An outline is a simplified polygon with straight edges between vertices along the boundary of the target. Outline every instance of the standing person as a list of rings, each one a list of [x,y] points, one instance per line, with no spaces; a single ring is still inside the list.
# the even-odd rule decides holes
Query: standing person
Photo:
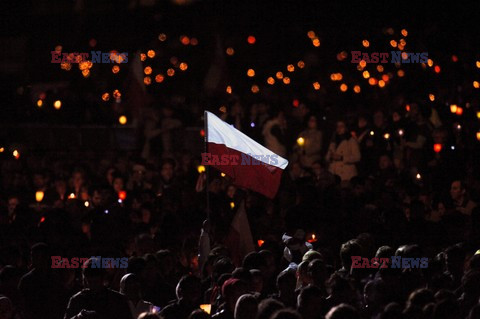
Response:
[[[326,156],[326,160],[329,164],[329,169],[332,174],[337,175],[341,178],[342,184],[349,182],[351,178],[357,176],[357,172],[356,163],[360,161],[361,155],[358,143],[351,136],[348,132],[346,125],[344,121],[338,121],[336,125],[336,132],[330,145]]]
[[[321,159],[322,141],[323,136],[321,132],[318,127],[318,118],[314,115],[308,116],[307,129],[300,133],[299,138],[303,138],[304,144],[296,146],[296,150],[299,156],[299,160],[303,167],[310,168],[314,162]]]

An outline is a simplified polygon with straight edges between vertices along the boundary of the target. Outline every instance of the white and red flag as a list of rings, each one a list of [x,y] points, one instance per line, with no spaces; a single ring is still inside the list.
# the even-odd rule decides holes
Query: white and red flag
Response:
[[[213,166],[232,178],[234,184],[260,193],[269,198],[274,198],[278,190],[280,183],[283,170],[288,166],[288,161],[282,157],[266,148],[229,124],[223,121],[212,113],[205,110],[207,152],[202,154],[202,164]]]

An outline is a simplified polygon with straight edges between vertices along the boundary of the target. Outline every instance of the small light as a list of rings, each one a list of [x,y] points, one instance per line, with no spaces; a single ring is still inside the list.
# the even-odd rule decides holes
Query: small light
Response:
[[[319,82],[314,82],[313,84],[314,90],[320,90],[321,86]]]
[[[370,45],[369,41],[365,39],[365,40],[362,41],[362,45],[366,48],[368,48]]]
[[[315,47],[319,47],[321,44],[320,40],[318,38],[314,38],[312,41],[312,43]]]
[[[253,129],[255,127],[255,123],[253,122],[251,122],[250,125]]]
[[[109,214],[109,210],[105,210],[104,212],[105,214]]]
[[[156,54],[154,50],[150,50],[147,52],[147,56],[150,58],[154,58]]]
[[[125,115],[121,115],[123,116],[120,116],[118,120],[119,124],[124,125],[127,123],[127,117]]]
[[[183,45],[187,45],[190,44],[190,38],[187,36],[184,35],[180,37],[180,41]]]
[[[374,131],[370,131],[370,135],[373,136],[374,136],[375,132],[374,134]]]
[[[422,178],[420,174],[418,172],[416,175],[416,179],[420,180]]]
[[[198,173],[200,174],[205,172],[206,170],[205,166],[201,165],[200,164],[197,168]]]
[[[377,84],[378,83],[376,79],[374,78],[369,78],[369,81],[368,81],[371,86],[373,86]]]
[[[478,81],[473,81],[473,87],[477,89],[480,88],[480,82]]]
[[[160,83],[164,81],[164,75],[162,74],[157,74],[155,77],[155,81],[158,83]]]
[[[235,204],[232,200],[232,202],[230,202],[230,208],[233,210],[235,208]]]
[[[205,130],[203,129],[201,129],[200,132],[199,131],[201,137],[205,137]]]
[[[359,85],[355,85],[353,89],[356,94],[357,92],[357,94],[361,92],[361,87]]]
[[[149,66],[148,66],[144,68],[144,72],[146,75],[150,75],[152,72],[152,68]]]
[[[167,75],[171,77],[172,76],[175,74],[175,70],[171,68],[167,69]]]
[[[479,142],[480,140],[480,132],[479,130],[476,134],[476,137]]]
[[[191,38],[190,44],[193,46],[199,45],[198,44],[199,42],[197,38]]]
[[[480,118],[480,111],[477,111],[476,115],[479,120]]]
[[[109,93],[106,93],[102,94],[102,99],[103,101],[107,101],[111,98],[110,97]]]
[[[211,304],[201,304],[200,306],[200,310],[201,309],[209,315],[210,315],[211,311]]]
[[[305,65],[304,61],[300,60],[299,62],[298,60],[297,66],[302,69],[303,67],[304,69]]]
[[[435,95],[433,94],[429,94],[429,100],[433,102],[434,100],[435,102]]]
[[[259,87],[256,85],[252,85],[251,89],[252,93],[256,94],[257,93],[259,92]]]
[[[122,200],[125,200],[127,196],[127,195],[126,191],[122,190],[123,191],[119,191],[118,194],[118,198]]]
[[[390,134],[389,133],[385,133],[384,136],[384,137],[387,141],[390,137]]]
[[[381,80],[378,81],[378,86],[381,88],[385,87],[385,81]]]
[[[41,223],[45,222],[46,219],[43,215],[40,220],[40,224]]]
[[[408,31],[406,29],[402,29],[401,32],[402,36],[407,37],[408,35]]]
[[[188,67],[188,64],[184,62],[181,62],[179,66],[180,70],[182,71],[186,71]]]
[[[433,151],[437,153],[441,152],[442,148],[442,144],[438,143],[435,143],[433,149],[435,150]]]
[[[35,194],[36,201],[39,203],[43,200],[44,196],[44,192],[42,191],[37,191]]]
[[[434,63],[432,59],[428,59],[427,61],[427,65],[430,67],[432,67]]]
[[[340,89],[342,92],[346,92],[348,90],[348,86],[344,83],[340,85]]]
[[[248,69],[247,72],[247,76],[252,77],[256,76],[255,75],[255,71],[252,69]]]
[[[54,108],[58,110],[61,108],[62,104],[60,100],[56,100],[54,103]]]
[[[452,55],[452,62],[458,62],[458,57],[456,55]]]
[[[121,96],[121,94],[119,90],[117,89],[116,88],[113,92],[113,96],[115,99],[119,99]]]
[[[264,245],[264,240],[259,239],[257,242],[258,246],[261,247],[262,247],[263,243]]]
[[[397,74],[399,77],[403,77],[405,74],[406,73],[402,70],[398,70],[397,73]]]
[[[226,174],[222,172],[221,175],[221,177],[225,177],[226,175]]]
[[[450,109],[451,113],[456,113],[458,108],[459,107],[455,104],[451,104],[453,105],[450,105]]]
[[[393,40],[392,41],[391,39],[390,44],[392,47],[397,47],[397,41]]]
[[[40,98],[37,102],[37,106],[40,108],[41,106],[42,108],[43,102]]]
[[[226,113],[227,111],[227,107],[223,105],[223,106],[220,107],[219,110],[221,113]]]
[[[4,147],[0,147],[0,153],[2,153],[6,150],[5,149]]]
[[[227,55],[232,56],[233,56],[235,52],[233,48],[231,47],[227,48],[226,51]]]
[[[256,38],[252,35],[251,35],[247,37],[247,42],[251,45],[255,44],[256,40]]]
[[[378,65],[377,67],[377,71],[381,73],[382,72],[384,71],[384,67],[382,65]]]
[[[307,38],[314,39],[316,36],[315,32],[311,30],[312,31],[308,31],[307,35],[309,37]]]
[[[451,148],[451,150],[455,150],[455,146],[452,145]]]
[[[283,73],[279,71],[279,72],[276,73],[276,78],[279,79],[283,79]]]
[[[296,142],[297,142],[297,143],[300,147],[304,146],[305,142],[305,139],[303,137],[299,137]]]
[[[14,158],[18,160],[20,156],[20,154],[18,150],[14,150],[12,154]]]
[[[167,38],[166,34],[162,33],[158,36],[159,41],[163,42],[163,40],[164,42]]]
[[[463,108],[461,107],[457,107],[456,114],[456,115],[461,116],[463,113]]]
[[[269,77],[267,80],[267,82],[270,86],[271,85],[275,84],[275,79],[273,77]]]
[[[87,201],[85,201],[84,204],[84,206],[88,208],[90,205],[91,204]]]
[[[480,68],[480,61],[476,61],[476,67],[479,68]]]
[[[456,127],[456,129],[460,131],[462,128],[463,127],[459,124],[457,124]]]
[[[118,199],[118,203],[121,204],[123,203],[123,200],[122,199]]]
[[[292,106],[296,108],[300,105],[300,103],[298,99],[294,99],[292,103]]]
[[[290,64],[287,66],[287,71],[290,72],[294,72],[295,68],[294,65]]]
[[[116,74],[120,71],[120,67],[117,65],[116,65],[112,67],[112,73]]]
[[[441,71],[441,70],[440,66],[436,65],[434,69],[435,73],[440,73]]]
[[[231,86],[227,86],[226,91],[228,94],[232,94],[232,87]]]
[[[398,135],[401,136],[405,135],[404,134],[404,130],[403,129],[399,129],[398,131]]]
[[[367,79],[371,76],[370,75],[369,71],[364,71],[362,74],[362,76],[366,79]]]
[[[73,193],[71,193],[68,197],[68,199],[75,199],[76,197],[77,196]]]

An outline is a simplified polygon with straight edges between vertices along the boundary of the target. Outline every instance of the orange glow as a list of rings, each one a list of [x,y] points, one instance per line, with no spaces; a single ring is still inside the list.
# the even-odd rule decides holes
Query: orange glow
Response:
[[[58,110],[62,107],[62,102],[60,100],[56,100],[54,103],[54,108]]]
[[[186,71],[188,67],[188,64],[184,62],[182,62],[181,64],[180,62],[179,69],[182,71]]]
[[[411,107],[410,106],[408,103],[406,106],[406,111],[409,112],[410,112]]]
[[[44,102],[40,99],[39,99],[36,104],[37,104],[38,107],[42,107],[43,103]]]
[[[225,93],[232,94],[232,87],[231,86],[227,86],[226,91],[227,92]]]
[[[147,57],[145,53],[141,53],[140,56],[141,61],[145,61]]]
[[[157,74],[155,77],[155,81],[158,83],[160,83],[164,81],[164,75],[162,74]]]
[[[401,32],[402,36],[407,37],[408,35],[408,31],[406,29],[402,29]]]
[[[369,41],[365,39],[365,40],[362,41],[362,45],[366,48],[368,48],[370,45]]]
[[[151,78],[152,77],[147,76],[145,77],[144,78],[144,84],[146,85],[150,85],[152,81]]]
[[[381,88],[385,87],[385,81],[381,80],[378,81],[378,86]]]
[[[378,65],[377,67],[377,71],[381,73],[382,72],[384,71],[384,67],[382,65]]]
[[[170,67],[167,71],[167,75],[171,77],[172,76],[175,74],[175,70],[171,68]]]
[[[123,191],[119,191],[118,194],[118,198],[122,200],[123,202],[126,199],[127,195],[126,191],[122,190]]]
[[[370,73],[367,71],[363,71],[362,76],[366,79],[370,78]]]
[[[342,92],[346,92],[348,90],[348,86],[344,83],[340,85],[340,89]]]
[[[480,88],[480,83],[477,81],[473,81],[473,87],[477,89]]]
[[[121,125],[125,125],[127,122],[127,117],[123,115],[121,116],[120,116],[118,120]]]
[[[365,60],[361,60],[359,63],[360,67],[365,68],[367,64]]]
[[[294,65],[290,64],[287,66],[287,70],[290,72],[294,72],[295,68]]]
[[[435,73],[440,73],[441,71],[441,70],[440,66],[436,65],[434,68]]]
[[[117,89],[113,91],[113,96],[116,100],[117,99],[121,97],[121,94],[118,89]]]
[[[256,43],[256,38],[253,36],[251,35],[247,37],[247,42],[252,45]]]
[[[476,137],[479,142],[480,140],[480,131],[476,133]]]
[[[117,65],[116,65],[112,67],[112,73],[116,74],[117,73],[120,71],[120,67]]]
[[[150,50],[147,52],[147,56],[150,58],[154,58],[156,54],[154,50]]]
[[[233,48],[231,47],[227,48],[226,51],[227,55],[232,56],[233,56],[235,52]]]
[[[109,93],[106,93],[102,94],[102,99],[103,101],[107,101],[111,98],[110,97]]]
[[[256,85],[252,85],[251,90],[251,92],[255,94],[259,92],[259,87]]]
[[[377,84],[377,80],[374,78],[370,78],[369,80],[369,84],[373,86]]]
[[[463,114],[463,108],[461,107],[457,107],[456,114],[460,116]]]
[[[397,41],[393,40],[392,41],[391,39],[390,44],[392,47],[397,47]]]
[[[451,106],[450,104],[450,109],[451,113],[456,113],[457,111],[458,106],[456,104],[452,104]]]
[[[255,71],[252,69],[248,69],[247,72],[247,76],[252,77],[256,76],[255,75]]]
[[[429,100],[433,102],[434,100],[435,102],[435,95],[433,94],[429,94]]]
[[[283,83],[287,85],[290,84],[290,78],[288,77],[284,77],[283,79]]]
[[[150,75],[152,72],[152,68],[149,66],[148,66],[144,68],[144,72],[146,75]]]
[[[319,82],[315,82],[314,81],[313,86],[315,90],[320,90],[321,86]]]
[[[298,67],[302,69],[303,67],[304,69],[305,65],[304,61],[300,60],[297,64]]]
[[[437,144],[439,143],[435,144],[434,145],[434,152],[438,153],[441,152],[442,148],[442,144]]]
[[[359,85],[355,85],[353,89],[354,92],[358,94],[359,93],[361,92],[361,87]]]
[[[267,80],[267,83],[271,85],[273,85],[275,83],[275,79],[273,77],[269,77]]]
[[[163,40],[164,42],[167,38],[166,34],[162,33],[158,36],[159,41],[163,42]]]
[[[277,79],[282,79],[283,77],[283,73],[281,72],[277,72],[276,75]]]
[[[180,37],[180,41],[183,45],[187,45],[190,44],[190,38],[187,36],[184,35]]]
[[[383,76],[382,74],[382,79],[384,82],[388,82],[389,80],[389,76],[385,74]]]
[[[18,160],[20,158],[20,154],[18,150],[14,150],[12,153],[13,157]]]
[[[257,242],[258,246],[260,247],[264,244],[264,240],[259,239]]]
[[[321,44],[319,39],[317,38],[316,38],[312,40],[312,44],[316,47],[319,47]]]
[[[316,35],[314,31],[308,31],[307,35],[308,37],[308,38],[312,39],[316,37]]]

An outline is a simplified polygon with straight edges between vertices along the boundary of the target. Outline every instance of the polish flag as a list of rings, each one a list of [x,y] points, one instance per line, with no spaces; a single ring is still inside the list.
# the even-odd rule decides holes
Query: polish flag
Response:
[[[242,201],[231,223],[230,230],[225,240],[224,244],[228,247],[233,263],[237,266],[241,265],[244,257],[249,253],[256,250],[255,248],[251,231],[245,207],[245,201]]]
[[[287,160],[269,150],[229,124],[224,122],[212,113],[205,111],[207,153],[205,157],[202,153],[203,161],[208,160],[211,165],[232,178],[235,185],[249,189],[260,193],[271,199],[275,197],[279,187],[283,170],[289,165]]]

